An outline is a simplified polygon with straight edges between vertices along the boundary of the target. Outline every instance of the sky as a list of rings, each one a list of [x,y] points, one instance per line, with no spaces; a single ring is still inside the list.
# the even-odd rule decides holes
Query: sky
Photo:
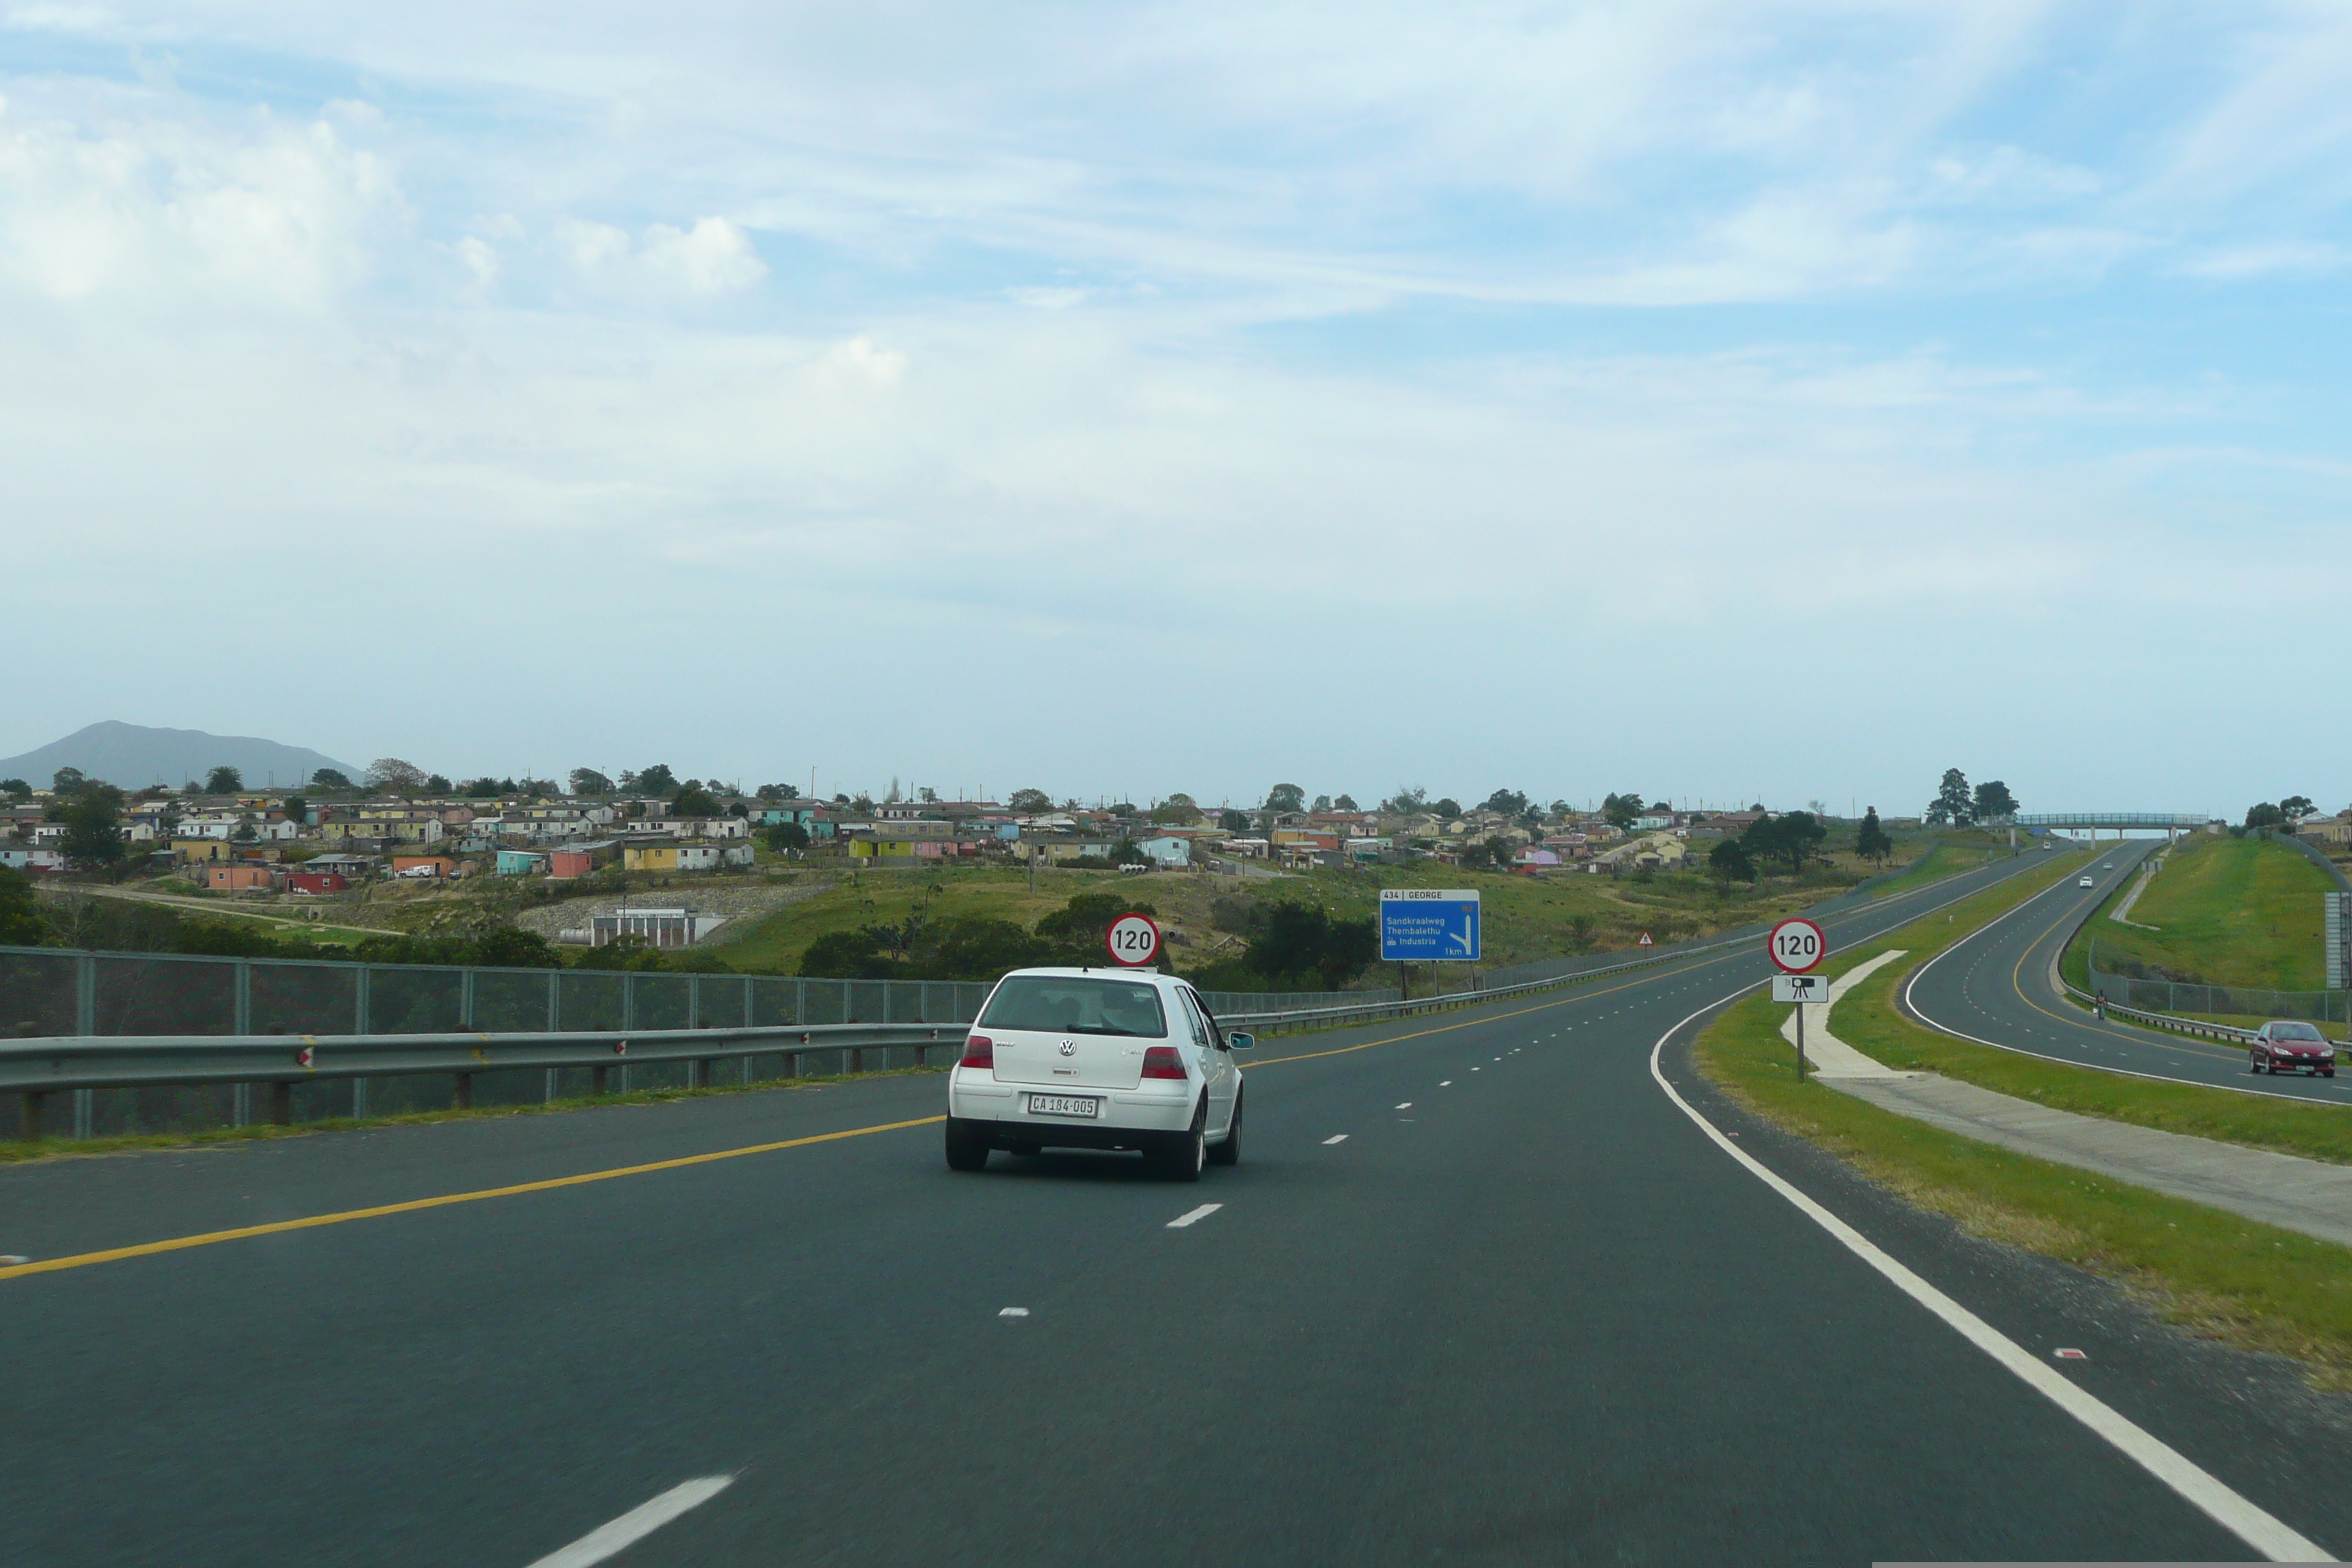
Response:
[[[808,788],[1255,801],[1277,780],[1321,793],[1653,798],[1916,812],[1947,766],[2008,783],[2027,809],[2242,810],[2255,799],[2352,800],[2342,607],[2352,573],[2347,286],[2352,279],[2352,12],[2333,5],[2163,4],[1127,5],[100,5],[0,2],[0,531],[9,569],[0,755],[104,719],[249,735],[463,775],[643,768]]]

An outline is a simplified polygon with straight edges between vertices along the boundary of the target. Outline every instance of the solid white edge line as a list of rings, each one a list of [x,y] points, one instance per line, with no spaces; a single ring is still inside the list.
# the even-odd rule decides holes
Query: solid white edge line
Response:
[[[1198,1206],[1167,1224],[1166,1228],[1181,1228],[1188,1227],[1221,1209],[1223,1205],[1218,1203],[1209,1203]]]
[[[698,1478],[674,1487],[553,1552],[536,1560],[529,1568],[592,1568],[723,1491],[735,1479],[730,1475]]]
[[[1882,1249],[1814,1199],[1765,1166],[1699,1113],[1662,1074],[1662,1048],[1675,1033],[1708,1012],[1757,988],[1751,984],[1685,1016],[1654,1043],[1649,1063],[1652,1077],[1675,1104],[1722,1150],[1874,1269],[1996,1362],[2273,1563],[2332,1563],[2338,1560],[2116,1411],[2072,1383]]]

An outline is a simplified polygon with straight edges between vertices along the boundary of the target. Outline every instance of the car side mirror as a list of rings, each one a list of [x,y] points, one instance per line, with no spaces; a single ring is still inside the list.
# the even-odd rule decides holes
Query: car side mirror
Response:
[[[1253,1035],[1245,1032],[1228,1032],[1226,1038],[1229,1048],[1238,1050],[1254,1048],[1255,1039]]]

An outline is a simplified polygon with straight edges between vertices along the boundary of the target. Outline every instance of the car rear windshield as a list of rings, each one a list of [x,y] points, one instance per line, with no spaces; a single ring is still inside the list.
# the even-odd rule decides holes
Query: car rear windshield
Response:
[[[2319,1041],[2324,1037],[2315,1027],[2308,1024],[2278,1024],[2272,1026],[2272,1037],[2276,1039],[2305,1041]]]
[[[1013,975],[1000,983],[978,1024],[984,1028],[1132,1037],[1162,1037],[1168,1031],[1159,989],[1150,984],[1103,979]]]

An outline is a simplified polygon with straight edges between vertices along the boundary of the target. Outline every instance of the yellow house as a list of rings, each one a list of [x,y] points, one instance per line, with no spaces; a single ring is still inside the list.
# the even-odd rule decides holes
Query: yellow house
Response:
[[[184,863],[223,861],[231,859],[234,847],[225,840],[175,838],[170,847],[176,861]]]
[[[650,872],[685,872],[715,869],[719,863],[719,847],[713,844],[633,844],[624,847],[625,870]]]

